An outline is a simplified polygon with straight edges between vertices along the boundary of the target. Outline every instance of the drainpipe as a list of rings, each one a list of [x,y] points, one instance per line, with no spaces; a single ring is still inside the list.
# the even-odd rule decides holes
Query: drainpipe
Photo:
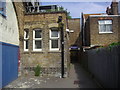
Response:
[[[58,18],[58,22],[57,22],[59,26],[58,27],[60,31],[61,41],[61,77],[64,78],[64,33],[63,28],[64,24],[62,22],[62,16],[59,16]]]

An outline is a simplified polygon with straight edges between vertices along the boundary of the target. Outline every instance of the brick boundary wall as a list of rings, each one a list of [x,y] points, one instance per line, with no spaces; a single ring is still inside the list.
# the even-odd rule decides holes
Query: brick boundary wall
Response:
[[[45,67],[41,67],[41,71],[39,72],[41,72],[40,76],[50,76],[61,77],[61,67],[49,67],[51,68]],[[24,67],[22,68],[23,70],[21,71],[24,71],[22,75],[24,76],[25,75],[30,76],[34,76],[34,68],[36,67]],[[64,77],[67,77],[68,73],[67,72],[67,68],[64,68],[65,73]]]

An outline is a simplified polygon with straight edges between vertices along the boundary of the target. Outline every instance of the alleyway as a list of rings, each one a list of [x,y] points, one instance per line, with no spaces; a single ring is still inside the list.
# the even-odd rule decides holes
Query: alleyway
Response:
[[[80,66],[78,63],[74,63],[76,64],[71,64],[70,74],[68,78],[63,78],[47,77],[29,77],[31,76],[24,77],[20,77],[16,80],[11,83],[4,88],[97,88],[97,85],[95,83],[89,76]]]

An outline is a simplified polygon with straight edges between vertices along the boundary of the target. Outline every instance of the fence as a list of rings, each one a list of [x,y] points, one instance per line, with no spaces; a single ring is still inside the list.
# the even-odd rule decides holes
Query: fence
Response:
[[[93,75],[96,79],[103,87],[108,88],[120,88],[119,83],[120,85],[120,68],[119,70],[120,66],[120,46],[116,46],[112,48],[102,48],[90,50],[86,50],[88,51],[82,53],[81,56],[81,63],[86,70],[87,70],[93,74]]]

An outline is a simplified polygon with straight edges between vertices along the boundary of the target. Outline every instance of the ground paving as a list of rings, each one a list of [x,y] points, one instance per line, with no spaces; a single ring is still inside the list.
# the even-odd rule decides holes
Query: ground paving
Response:
[[[20,76],[19,78],[12,82],[4,88],[98,88],[98,86],[95,82],[82,67],[77,63],[73,64],[71,64],[71,68],[69,73],[69,77],[65,78],[55,77],[42,76],[38,77],[32,76]]]

